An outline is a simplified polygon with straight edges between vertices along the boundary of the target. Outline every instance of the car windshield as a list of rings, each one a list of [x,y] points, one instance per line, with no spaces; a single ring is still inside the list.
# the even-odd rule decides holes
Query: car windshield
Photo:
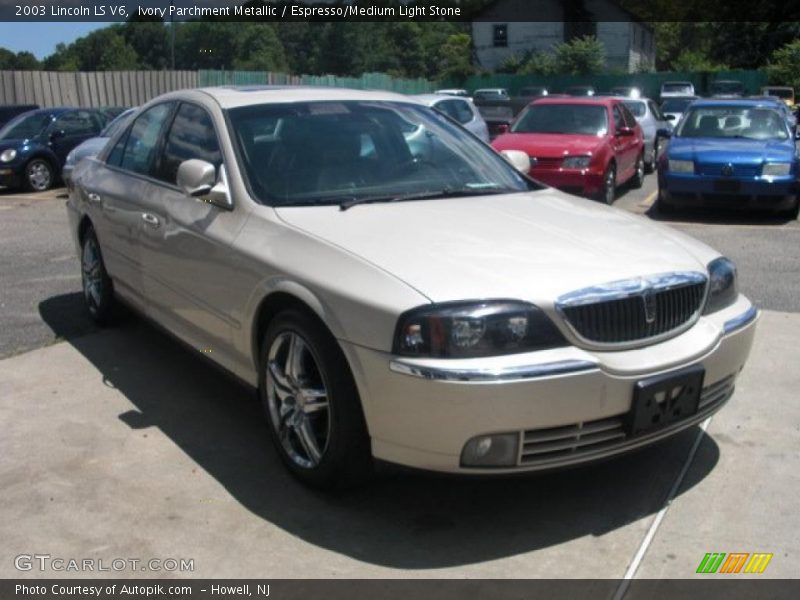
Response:
[[[661,106],[662,111],[670,113],[682,113],[694,100],[694,98],[672,98],[664,101]]]
[[[777,111],[770,108],[754,107],[707,106],[690,109],[681,123],[676,134],[678,137],[695,138],[742,138],[758,140],[786,140],[789,136],[785,121]]]
[[[99,137],[104,137],[109,138],[113,137],[127,125],[131,117],[135,111],[135,109],[129,109],[119,115],[106,126],[100,134]]]
[[[51,122],[51,118],[50,114],[37,113],[33,114],[24,114],[17,117],[5,125],[0,131],[0,140],[25,139],[36,137],[42,133]]]
[[[712,94],[740,94],[743,92],[744,88],[742,84],[738,82],[713,82],[710,88]]]
[[[644,102],[636,101],[623,101],[625,105],[635,117],[641,117],[645,116],[646,112],[646,107]]]
[[[526,108],[511,128],[512,133],[579,134],[597,136],[605,135],[608,130],[608,119],[606,107],[601,105],[575,104],[543,104],[535,103]]]
[[[662,85],[662,92],[673,93],[680,93],[691,94],[693,90],[692,89],[692,85],[687,83],[666,83]]]
[[[430,108],[404,103],[368,101],[327,101],[303,103],[255,105],[228,110],[232,133],[252,192],[263,203],[276,206],[345,205],[353,203],[520,192],[539,188],[518,172],[504,159],[460,127]]]
[[[794,93],[792,89],[782,88],[766,88],[765,90],[766,94],[772,96],[777,97],[783,99],[789,99],[793,97]]]

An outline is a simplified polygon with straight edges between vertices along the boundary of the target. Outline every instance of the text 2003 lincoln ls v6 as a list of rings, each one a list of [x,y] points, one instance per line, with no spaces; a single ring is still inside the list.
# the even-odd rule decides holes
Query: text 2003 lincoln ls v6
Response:
[[[195,348],[214,350],[207,356],[260,390],[275,446],[288,468],[304,482],[322,487],[358,481],[370,472],[373,458],[436,471],[493,474],[560,467],[624,452],[668,436],[707,417],[728,401],[752,343],[758,311],[737,290],[735,265],[712,249],[679,233],[618,210],[544,188],[518,171],[529,168],[527,155],[511,151],[501,156],[443,116],[402,96],[387,93],[305,88],[217,89],[177,92],[154,99],[95,157],[76,166],[68,209],[72,231],[80,251],[86,302],[96,320],[109,321],[115,300],[123,300]]]

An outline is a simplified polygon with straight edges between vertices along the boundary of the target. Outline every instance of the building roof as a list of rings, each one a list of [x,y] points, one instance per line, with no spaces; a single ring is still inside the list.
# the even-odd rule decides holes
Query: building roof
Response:
[[[487,21],[487,14],[503,5],[516,4],[516,7],[506,6],[507,9],[513,10],[513,14],[502,15],[504,19],[508,21],[545,21],[543,9],[541,1],[535,2],[528,0],[493,0],[471,15],[471,21]],[[597,2],[604,2],[626,16],[628,21],[637,22],[649,30],[654,31],[651,26],[615,0],[593,0]],[[574,5],[572,9],[579,14],[582,13],[590,15],[591,11],[586,6],[586,0],[546,0],[552,3],[559,3],[564,10],[566,4],[570,2]],[[585,21],[599,22],[604,19],[589,19]],[[576,21],[573,17],[570,21]]]

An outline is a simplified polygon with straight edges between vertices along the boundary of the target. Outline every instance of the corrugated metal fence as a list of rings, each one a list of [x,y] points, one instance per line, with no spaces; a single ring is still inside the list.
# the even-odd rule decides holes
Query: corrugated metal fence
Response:
[[[66,106],[90,107],[111,106],[132,106],[141,104],[162,93],[179,89],[197,87],[197,71],[128,71],[82,72],[14,71],[0,71],[0,104],[37,104],[43,107]]]
[[[139,105],[160,94],[175,90],[188,88],[225,85],[302,85],[347,87],[361,89],[377,89],[408,93],[426,93],[436,88],[435,83],[422,79],[401,79],[378,73],[369,73],[357,78],[330,76],[289,75],[284,73],[257,71],[202,71],[117,71],[93,72],[4,71],[0,71],[0,104],[37,104],[43,107],[68,106],[87,107]]]

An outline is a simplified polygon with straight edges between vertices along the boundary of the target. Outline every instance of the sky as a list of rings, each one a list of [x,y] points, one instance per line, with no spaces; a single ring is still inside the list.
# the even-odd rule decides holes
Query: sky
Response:
[[[69,43],[96,29],[106,26],[110,23],[86,22],[0,22],[0,47],[4,47],[14,52],[27,51],[32,52],[38,59],[42,59],[54,52],[56,45],[61,42]]]

